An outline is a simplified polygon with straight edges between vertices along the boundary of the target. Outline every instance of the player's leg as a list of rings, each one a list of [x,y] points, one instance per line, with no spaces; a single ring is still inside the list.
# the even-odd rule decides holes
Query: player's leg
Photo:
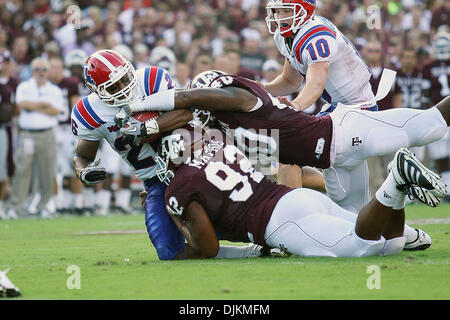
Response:
[[[145,224],[151,241],[155,247],[160,260],[173,260],[180,250],[185,247],[185,239],[172,220],[166,210],[165,201],[165,195],[166,185],[158,181],[152,181],[150,180],[145,183],[145,189],[147,193],[145,204]]]
[[[419,110],[407,108],[401,108],[393,109],[377,112],[370,112],[357,110],[353,110],[343,107],[331,114],[335,128],[336,159],[333,165],[337,166],[352,167],[361,161],[373,156],[379,156],[394,152],[402,147],[406,147],[423,146],[438,140],[444,136],[448,129],[448,125],[438,108],[434,107],[427,110]]]
[[[353,257],[376,255],[383,249],[384,239],[380,238],[376,240],[366,240],[359,237],[355,234],[355,224],[357,215],[340,207],[324,194],[310,189],[302,188],[293,190],[282,197],[277,204],[266,228],[265,241],[269,246],[287,251],[293,254],[308,256]]]
[[[341,207],[352,212],[356,213],[367,204],[370,198],[369,189],[369,174],[367,161],[360,161],[358,164],[350,168],[337,166],[326,169],[323,173],[327,193],[330,198]]]
[[[15,219],[17,218],[17,212],[21,207],[27,197],[30,187],[32,171],[32,166],[34,155],[35,142],[31,134],[21,130],[19,133],[16,167],[15,173],[11,182],[11,195],[5,206],[7,209],[6,213],[7,217]]]
[[[386,239],[399,237],[403,232],[405,198],[405,194],[402,190],[412,186],[417,186],[442,194],[445,188],[442,181],[437,175],[427,168],[406,148],[402,148],[396,154],[390,166],[391,170],[387,178],[375,195],[375,198],[359,212],[355,229],[358,236],[365,239],[376,239],[382,234]],[[422,244],[429,248],[431,242]],[[393,209],[389,214],[389,208]]]
[[[51,214],[46,207],[51,197],[53,192],[55,172],[56,153],[55,136],[53,131],[49,130],[39,135],[36,140],[36,155],[38,167],[38,172],[39,190],[41,195],[41,199],[36,207],[42,218],[50,218]]]

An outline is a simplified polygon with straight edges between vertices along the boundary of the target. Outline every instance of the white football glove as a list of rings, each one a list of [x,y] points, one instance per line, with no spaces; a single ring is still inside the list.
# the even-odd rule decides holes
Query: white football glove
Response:
[[[137,120],[132,117],[128,119],[128,120],[120,130],[120,132],[124,134],[125,135],[124,139],[123,139],[125,143],[128,143],[135,146],[139,145],[140,142],[143,135],[143,129],[145,134],[145,127],[144,123]]]
[[[106,179],[107,176],[106,169],[100,165],[101,160],[100,159],[96,160],[98,161],[92,162],[85,168],[80,171],[79,176],[80,179],[84,184],[89,185],[94,185],[99,183]]]
[[[127,106],[123,106],[116,114],[114,120],[115,124],[120,128],[122,128],[127,122],[130,117],[131,117],[132,113],[130,106],[126,105]]]

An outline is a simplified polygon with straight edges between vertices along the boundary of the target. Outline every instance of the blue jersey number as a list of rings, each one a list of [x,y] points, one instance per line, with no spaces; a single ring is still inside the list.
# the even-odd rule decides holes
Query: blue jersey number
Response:
[[[317,60],[317,56],[316,51],[320,57],[325,58],[329,56],[330,55],[330,51],[329,46],[326,40],[324,39],[319,39],[315,44],[315,49],[312,43],[309,44],[306,48],[310,54],[311,57],[313,61]]]
[[[155,165],[156,163],[152,155],[142,159],[139,159],[139,156],[144,145],[145,144],[140,144],[137,146],[132,145],[124,141],[124,135],[115,140],[114,145],[115,149],[120,152],[127,151],[128,149],[128,153],[126,158],[131,165],[137,170],[143,169],[145,168],[149,168]],[[149,143],[155,151],[158,146],[158,140]],[[129,146],[129,148],[126,147]]]

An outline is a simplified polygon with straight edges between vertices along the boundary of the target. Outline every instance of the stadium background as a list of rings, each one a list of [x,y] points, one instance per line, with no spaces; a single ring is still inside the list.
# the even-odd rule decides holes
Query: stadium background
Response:
[[[10,63],[10,76],[17,78],[17,83],[27,80],[31,76],[30,61],[37,56],[49,57],[60,56],[66,64],[65,76],[77,76],[85,58],[98,49],[115,48],[134,63],[136,69],[151,64],[165,67],[176,80],[177,88],[185,87],[192,76],[202,71],[213,68],[263,81],[269,80],[281,72],[283,61],[265,24],[265,1],[255,0],[188,0],[76,1],[8,1],[0,0],[0,53],[3,57],[2,63]],[[379,52],[380,66],[396,69],[401,68],[400,57],[406,47],[415,51],[418,72],[432,58],[431,41],[438,27],[448,23],[450,4],[449,0],[343,1],[319,0],[317,4],[317,13],[329,19],[353,42],[366,61],[371,53],[366,49],[369,42],[379,42],[383,51]],[[14,173],[14,148],[17,143],[17,110],[15,116],[8,126],[9,140],[9,174],[11,179]],[[120,190],[120,169],[116,169],[113,190]],[[379,105],[385,109],[391,106],[392,93]],[[89,93],[79,81],[79,96]],[[370,16],[374,5],[378,6],[380,16]],[[84,207],[89,207],[87,197],[94,197],[93,189],[86,195]],[[317,112],[321,102],[307,110],[312,113]],[[137,191],[141,188],[137,180],[130,187]],[[6,180],[5,197],[11,191]],[[139,205],[137,200],[133,208],[138,209]],[[376,173],[382,179],[383,173]]]

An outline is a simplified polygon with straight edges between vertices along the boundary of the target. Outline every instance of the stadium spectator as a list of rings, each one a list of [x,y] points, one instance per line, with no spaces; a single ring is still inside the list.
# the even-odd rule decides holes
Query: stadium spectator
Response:
[[[6,126],[11,119],[13,114],[13,105],[12,100],[14,94],[11,87],[0,83],[0,219],[4,219],[6,218],[5,214],[3,210],[3,200],[5,199],[8,174],[8,136]]]
[[[64,103],[61,89],[54,85],[48,80],[49,64],[47,60],[37,57],[31,62],[32,78],[20,83],[16,92],[16,102],[20,110],[18,122],[19,130],[17,157],[17,169],[12,181],[12,193],[7,205],[6,215],[10,218],[16,219],[30,188],[30,183],[33,162],[36,161],[38,168],[39,191],[41,196],[37,207],[42,218],[49,218],[50,215],[46,208],[47,203],[51,197],[54,179],[55,157],[55,142],[54,129],[58,124],[58,115],[62,112]]]
[[[449,0],[446,0],[442,1],[435,1],[436,5],[441,4],[440,6],[435,8],[433,12],[431,20],[430,25],[432,35],[433,37],[437,30],[440,26],[444,25],[448,26],[450,19],[450,2]]]
[[[180,61],[176,64],[175,78],[175,80],[174,78],[176,88],[180,89],[184,89],[187,88],[191,80],[190,75],[190,69],[188,65],[184,62]]]
[[[262,40],[259,32],[253,29],[247,29],[249,28],[243,30],[242,35],[244,39],[243,44],[243,51],[241,55],[240,67],[250,69],[258,72],[262,72],[262,66],[266,58],[262,52],[260,46]]]
[[[133,47],[134,59],[134,63],[136,70],[144,67],[148,66],[149,62],[148,63],[149,55],[149,50],[146,44],[142,43],[138,43]]]

